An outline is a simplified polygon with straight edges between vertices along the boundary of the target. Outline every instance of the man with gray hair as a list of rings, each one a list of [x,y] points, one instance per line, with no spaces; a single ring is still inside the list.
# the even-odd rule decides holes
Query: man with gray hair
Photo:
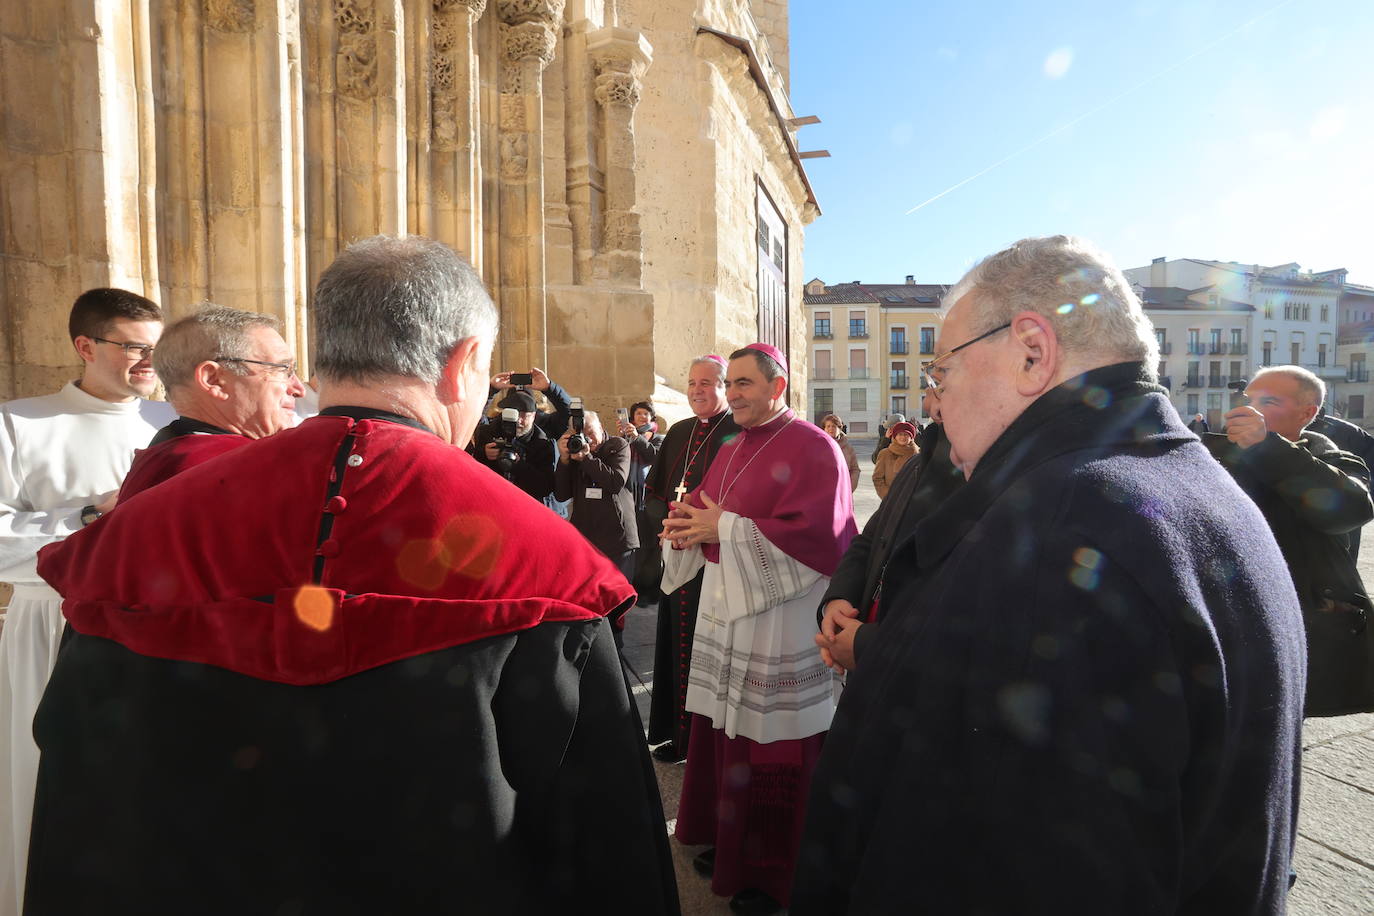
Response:
[[[1349,537],[1374,516],[1369,470],[1359,457],[1339,449],[1330,439],[1308,428],[1325,400],[1325,384],[1316,374],[1297,365],[1264,368],[1253,377],[1245,393],[1251,404],[1228,411],[1225,435],[1206,435],[1205,442],[1263,514],[1282,551],[1302,606],[1307,634],[1308,678],[1305,711],[1308,716],[1343,715],[1374,710],[1374,630],[1368,623],[1374,610],[1348,546]]]
[[[167,327],[152,360],[178,418],[158,432],[147,449],[139,451],[121,488],[120,499],[126,499],[197,464],[294,425],[296,398],[305,396],[291,350],[279,332],[280,322],[272,316],[211,304]]]
[[[62,593],[71,630],[33,728],[42,753],[26,907],[35,912],[424,914],[458,912],[535,914],[598,907],[606,912],[673,914],[679,907],[658,789],[605,615],[628,607],[634,593],[614,567],[574,529],[464,452],[485,399],[498,314],[474,270],[448,247],[426,239],[377,237],[353,244],[322,274],[315,296],[321,414],[153,487],[40,560],[40,573]]]
[[[1085,241],[1061,236],[1024,240],[980,262],[948,293],[939,355],[923,368],[965,482],[896,543],[877,589],[883,626],[850,676],[816,772],[793,892],[793,915],[905,911],[915,895],[924,911],[943,913],[1280,913],[1284,906],[1295,827],[1305,660],[1301,614],[1278,547],[1258,511],[1186,428],[1154,378],[1156,340],[1138,301],[1118,269]]]

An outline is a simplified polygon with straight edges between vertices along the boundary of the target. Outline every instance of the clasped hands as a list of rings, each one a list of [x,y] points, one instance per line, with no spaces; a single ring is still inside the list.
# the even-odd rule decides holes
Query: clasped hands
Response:
[[[706,506],[701,509],[684,502],[671,502],[669,514],[659,535],[660,540],[678,549],[709,543],[719,543],[718,526],[723,510],[717,502],[704,492],[700,495]]]
[[[848,600],[834,599],[825,605],[821,623],[821,631],[813,638],[819,647],[823,663],[837,673],[842,674],[855,668],[854,640],[857,629],[865,624],[859,618],[859,611]]]

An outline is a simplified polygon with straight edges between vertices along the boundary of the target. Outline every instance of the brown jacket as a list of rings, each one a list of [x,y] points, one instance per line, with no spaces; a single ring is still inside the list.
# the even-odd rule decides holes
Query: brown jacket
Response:
[[[885,498],[892,481],[906,462],[918,453],[914,442],[904,448],[894,442],[878,452],[873,473],[874,486],[880,498]]]

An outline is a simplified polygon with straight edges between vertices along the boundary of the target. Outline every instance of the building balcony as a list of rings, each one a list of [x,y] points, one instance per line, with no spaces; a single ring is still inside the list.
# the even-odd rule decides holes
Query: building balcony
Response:
[[[868,379],[870,376],[870,370],[866,368],[859,368],[851,367],[848,371],[848,377],[852,380],[859,380]]]
[[[1190,342],[1187,347],[1187,351],[1189,355],[1206,355],[1206,345],[1199,343],[1192,343]]]
[[[811,377],[812,380],[833,380],[835,377],[833,368],[817,368],[812,370]]]
[[[1190,388],[1195,388],[1202,387],[1201,381],[1201,377],[1196,375],[1189,375],[1185,377],[1184,386]]]
[[[1331,380],[1344,381],[1348,372],[1347,366],[1341,365],[1324,365],[1306,364],[1307,368],[1324,380]]]
[[[1248,344],[1232,342],[1229,346],[1229,353],[1233,355],[1248,355]]]
[[[928,341],[922,341],[920,348],[920,355],[929,355],[933,356],[935,348],[933,340]]]
[[[869,334],[866,329],[857,329],[851,328],[848,335],[849,339],[869,339]]]
[[[909,379],[907,375],[903,374],[890,376],[889,387],[894,390],[903,390],[909,388]]]
[[[1352,367],[1347,370],[1346,377],[1347,382],[1367,383],[1370,379],[1370,374],[1368,368],[1360,368]]]
[[[816,330],[813,334],[813,339],[824,339],[826,340],[833,339],[833,333],[827,330]]]
[[[1159,385],[1163,387],[1167,390],[1172,390],[1172,376],[1164,375],[1159,377]]]
[[[1207,355],[1223,355],[1227,353],[1227,345],[1224,343],[1208,343]]]
[[[1213,375],[1207,376],[1207,387],[1214,388],[1220,388],[1224,387],[1229,383],[1229,376]]]
[[[909,353],[910,345],[906,340],[900,341],[892,341],[890,344],[890,354],[895,355],[905,355]]]
[[[1172,342],[1166,342],[1159,344],[1159,354],[1166,356],[1172,354]]]

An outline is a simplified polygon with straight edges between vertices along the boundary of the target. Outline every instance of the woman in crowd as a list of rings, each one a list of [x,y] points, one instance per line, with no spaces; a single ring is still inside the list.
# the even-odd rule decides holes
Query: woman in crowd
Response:
[[[822,418],[821,425],[825,432],[834,438],[844,456],[848,466],[851,484],[851,491],[856,490],[861,472],[855,451],[848,441],[843,421],[837,415],[829,414]]]
[[[915,443],[916,429],[910,422],[898,422],[888,431],[892,442],[879,452],[876,459],[873,475],[874,487],[880,498],[885,498],[894,479],[905,463],[919,452]]]

